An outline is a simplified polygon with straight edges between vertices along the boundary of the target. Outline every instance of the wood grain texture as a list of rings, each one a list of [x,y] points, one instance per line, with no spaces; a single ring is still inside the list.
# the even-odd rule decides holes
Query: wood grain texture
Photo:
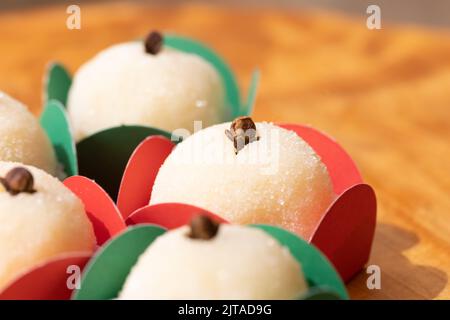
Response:
[[[223,55],[235,70],[242,88],[246,88],[253,68],[259,67],[263,76],[254,116],[259,120],[308,123],[334,136],[356,160],[365,178],[376,190],[379,204],[377,232],[370,264],[380,265],[382,272],[382,290],[368,290],[366,286],[367,273],[361,272],[348,286],[351,296],[358,299],[433,298],[450,299],[450,160],[450,34],[411,27],[384,26],[379,32],[365,29],[365,17],[346,18],[324,13],[312,12],[245,9],[188,5],[172,7],[155,7],[118,3],[82,6],[82,30],[72,32],[65,27],[66,14],[64,6],[48,7],[26,11],[13,11],[0,13],[0,88],[28,104],[36,114],[40,111],[42,76],[46,62],[59,59],[73,71],[98,51],[113,43],[133,39],[143,35],[151,28],[173,31],[194,37],[210,45]]]

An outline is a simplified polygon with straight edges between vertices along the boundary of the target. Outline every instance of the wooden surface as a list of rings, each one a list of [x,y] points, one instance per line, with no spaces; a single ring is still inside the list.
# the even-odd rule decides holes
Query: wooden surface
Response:
[[[450,298],[450,160],[450,33],[442,31],[427,31],[411,27],[397,27],[385,25],[382,31],[366,30],[364,13],[352,19],[316,12],[286,11],[207,7],[195,5],[172,7],[146,7],[129,4],[97,5],[82,5],[82,30],[72,32],[65,27],[66,14],[63,6],[0,13],[0,88],[28,104],[36,115],[40,109],[42,76],[45,64],[51,60],[60,60],[73,71],[99,50],[113,43],[129,40],[145,34],[151,28],[174,31],[198,38],[213,47],[223,55],[236,71],[241,87],[246,88],[252,68],[259,67],[263,76],[255,113],[257,120],[283,121],[308,123],[331,134],[345,147],[358,163],[367,182],[376,189],[379,205],[377,230],[370,264],[379,265],[382,271],[381,290],[368,290],[366,286],[367,273],[361,272],[348,286],[351,296],[360,299],[402,298],[413,299]]]

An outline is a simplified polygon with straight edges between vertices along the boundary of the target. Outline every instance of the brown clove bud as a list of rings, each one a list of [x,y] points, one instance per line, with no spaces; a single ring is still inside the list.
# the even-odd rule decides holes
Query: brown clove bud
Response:
[[[191,220],[190,225],[190,230],[189,237],[193,239],[209,240],[216,236],[218,232],[220,224],[216,222],[210,218],[204,215],[197,215]]]
[[[163,37],[160,33],[156,31],[151,31],[148,35],[145,40],[145,48],[146,52],[150,54],[155,55],[160,52],[161,49],[163,44]]]
[[[16,167],[8,172],[5,177],[0,181],[8,192],[12,195],[16,195],[20,193],[34,193],[35,191],[33,188],[34,184],[34,180],[33,176],[30,171],[22,167]]]
[[[231,124],[230,130],[225,130],[226,136],[233,142],[236,154],[249,143],[259,140],[256,129],[256,126],[251,117],[247,116],[237,117]]]

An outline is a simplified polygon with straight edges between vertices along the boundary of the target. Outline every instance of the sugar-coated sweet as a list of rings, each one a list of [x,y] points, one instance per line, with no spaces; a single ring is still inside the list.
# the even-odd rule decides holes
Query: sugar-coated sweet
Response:
[[[219,124],[199,131],[177,145],[161,167],[154,184],[150,204],[177,202],[198,206],[219,215],[232,222],[241,224],[262,223],[280,226],[307,238],[313,233],[314,229],[335,197],[328,171],[320,158],[307,143],[294,132],[269,123],[256,123],[257,138],[237,152],[231,140],[231,133],[224,134],[230,127],[230,123]]]
[[[46,134],[35,117],[31,114],[25,106],[16,100],[4,93],[0,91],[0,161],[6,161],[19,162],[37,167],[42,169],[53,175],[58,173],[58,167],[54,151]]]
[[[68,110],[76,141],[104,129],[120,125],[143,125],[156,127],[171,131],[181,128],[193,131],[194,121],[202,121],[204,127],[222,121],[225,111],[223,82],[214,67],[201,57],[165,47],[158,53],[152,54],[146,52],[142,40],[115,45],[101,52],[81,67],[75,75],[68,99]]]
[[[0,162],[0,291],[20,274],[38,264],[62,254],[73,252],[93,251],[96,244],[93,228],[85,212],[82,202],[56,178],[37,168],[16,163],[6,162]],[[10,174],[12,169],[22,168],[15,176]],[[20,181],[31,178],[20,171],[31,173],[32,181]],[[11,192],[18,189],[22,188],[22,192]],[[5,181],[5,177],[9,177],[10,181]]]
[[[300,265],[286,248],[282,247],[276,240],[260,229],[234,225],[221,225],[217,234],[210,240],[194,239],[189,236],[189,227],[184,227],[170,231],[156,239],[141,256],[129,275],[120,294],[118,299],[295,299],[308,289]]]

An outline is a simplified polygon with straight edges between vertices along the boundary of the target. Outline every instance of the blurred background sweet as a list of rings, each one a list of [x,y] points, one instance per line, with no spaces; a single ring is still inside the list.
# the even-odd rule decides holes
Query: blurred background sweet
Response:
[[[25,103],[37,116],[42,108],[42,79],[46,64],[52,60],[60,60],[73,72],[96,53],[114,43],[126,41],[143,36],[152,28],[184,34],[202,41],[214,48],[231,64],[245,93],[254,67],[260,68],[262,78],[254,114],[255,120],[308,123],[330,134],[345,147],[358,164],[366,181],[374,187],[378,196],[378,225],[370,263],[381,268],[381,289],[369,289],[366,282],[369,275],[363,271],[347,285],[352,298],[390,299],[403,298],[417,299],[450,298],[450,209],[449,188],[450,94],[450,1],[397,0],[393,1],[324,0],[178,1],[76,1],[81,10],[81,30],[71,30],[66,27],[67,8],[73,1],[22,1],[2,0],[0,4],[0,89]],[[381,10],[381,29],[369,30],[366,25],[368,5],[377,4]]]

